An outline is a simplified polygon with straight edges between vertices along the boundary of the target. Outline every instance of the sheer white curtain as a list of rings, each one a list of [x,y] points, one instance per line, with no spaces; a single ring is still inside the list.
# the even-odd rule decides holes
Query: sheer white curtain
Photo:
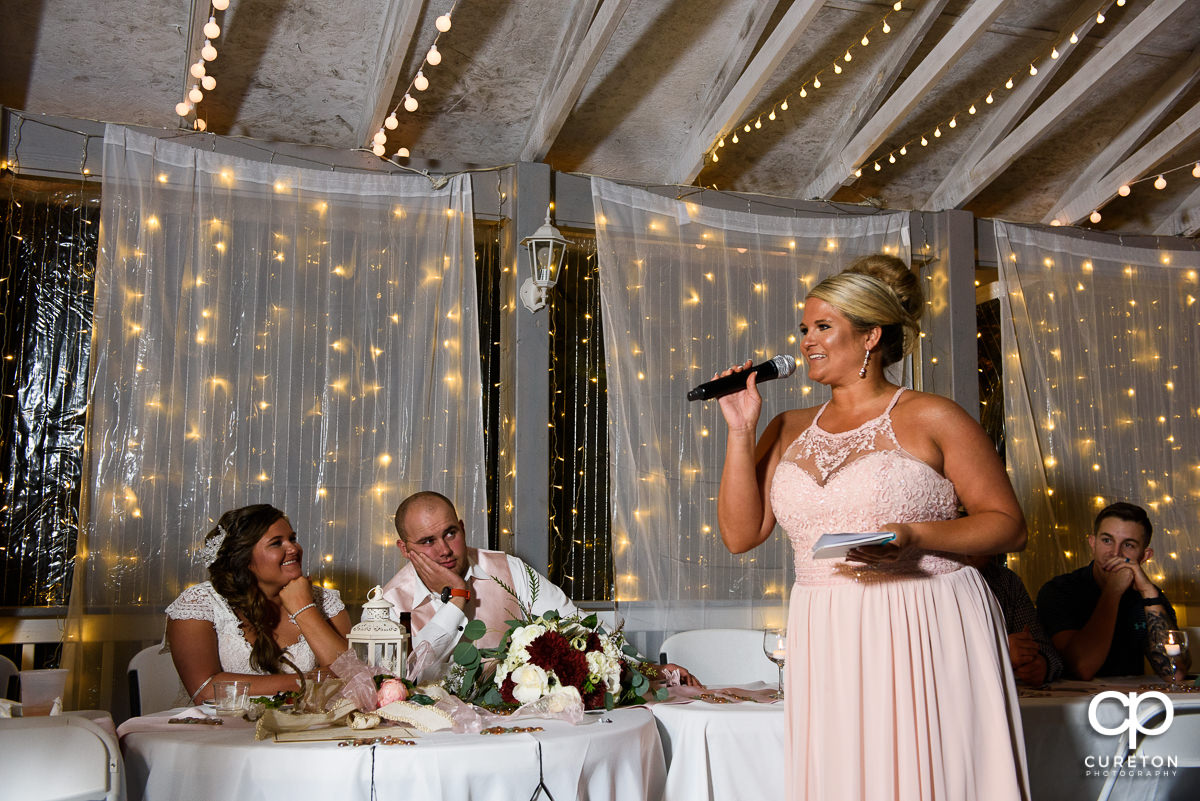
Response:
[[[436,190],[424,177],[340,173],[242,160],[112,126],[106,132],[103,184],[101,255],[97,269],[85,572],[88,606],[159,608],[206,574],[191,555],[223,510],[251,503],[269,502],[287,512],[305,549],[306,571],[356,603],[400,566],[391,515],[402,496],[421,488],[437,489],[456,499],[475,543],[486,543],[484,463],[470,182],[463,176]]]
[[[1029,546],[1012,561],[1034,594],[1046,579],[1089,562],[1086,536],[1096,513],[1111,501],[1124,500],[1146,507],[1155,528],[1149,573],[1174,602],[1200,600],[1194,580],[1200,559],[1195,537],[1200,530],[1200,338],[1200,253],[1140,248],[1083,239],[1075,235],[997,222],[995,226],[1001,282],[1001,310],[1008,469],[1030,526]]]
[[[718,210],[593,178],[608,386],[612,524],[617,599],[631,629],[662,633],[704,627],[751,627],[783,623],[792,575],[790,547],[781,531],[749,554],[731,555],[721,542],[716,519],[716,498],[724,454],[725,426],[716,401],[688,403],[685,393],[720,369],[749,358],[758,363],[777,354],[798,354],[798,326],[807,289],[859,256],[884,251],[909,259],[908,213],[865,216],[786,217]],[[818,404],[829,397],[824,387],[807,381],[802,363],[794,378],[763,384],[764,406],[760,429],[776,414],[790,408]]]

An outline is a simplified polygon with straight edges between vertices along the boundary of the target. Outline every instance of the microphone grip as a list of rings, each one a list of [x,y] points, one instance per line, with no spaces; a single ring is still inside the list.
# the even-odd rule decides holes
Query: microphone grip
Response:
[[[701,384],[688,392],[687,399],[691,401],[716,399],[740,391],[745,388],[749,374],[756,373],[758,382],[774,379],[779,376],[779,369],[774,361],[768,361],[746,370],[735,372]]]

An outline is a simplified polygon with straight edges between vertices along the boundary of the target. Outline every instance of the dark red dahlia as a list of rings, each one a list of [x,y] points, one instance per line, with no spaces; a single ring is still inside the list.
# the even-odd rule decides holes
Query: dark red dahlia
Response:
[[[586,640],[585,653],[600,651],[603,649],[599,635],[595,632],[591,632]]]
[[[596,689],[591,692],[581,694],[585,710],[601,709],[605,708],[605,694],[607,690],[607,686],[604,681],[600,681]]]
[[[558,632],[547,631],[532,641],[527,647],[529,662],[549,672],[553,671],[562,685],[581,688],[588,675],[587,663],[585,654],[571,646],[570,641]]]
[[[506,677],[500,687],[500,694],[505,703],[514,704],[518,703],[513,693],[515,687],[515,683],[510,677]]]

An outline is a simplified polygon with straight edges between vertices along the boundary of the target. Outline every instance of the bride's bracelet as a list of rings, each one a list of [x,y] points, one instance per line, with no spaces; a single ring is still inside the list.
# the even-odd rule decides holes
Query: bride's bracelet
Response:
[[[203,691],[214,679],[220,673],[214,673],[203,682],[190,697],[190,702],[195,705],[196,700]]]
[[[311,602],[303,607],[288,615],[292,623],[298,625],[296,622],[296,618],[302,613],[308,609],[316,607],[316,602]]]

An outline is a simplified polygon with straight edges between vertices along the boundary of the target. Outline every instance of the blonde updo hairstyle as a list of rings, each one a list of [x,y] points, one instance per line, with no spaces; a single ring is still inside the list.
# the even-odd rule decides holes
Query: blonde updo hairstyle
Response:
[[[830,304],[849,320],[856,330],[864,333],[877,326],[881,327],[881,337],[877,347],[884,367],[899,361],[913,350],[920,333],[919,319],[924,301],[919,281],[904,262],[893,256],[875,254],[857,259],[842,272],[823,280],[809,293],[809,297],[818,298]]]

